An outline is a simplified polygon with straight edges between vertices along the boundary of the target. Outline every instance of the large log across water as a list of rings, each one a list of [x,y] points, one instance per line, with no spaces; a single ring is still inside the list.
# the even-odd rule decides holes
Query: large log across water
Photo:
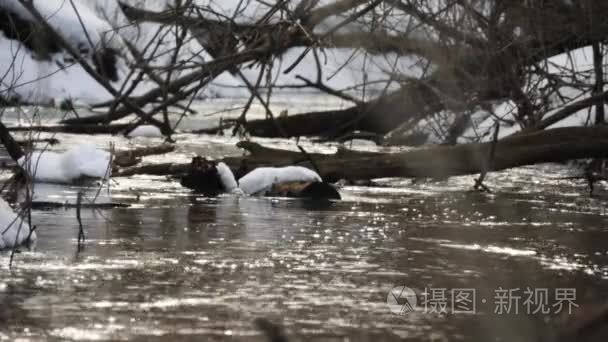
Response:
[[[359,130],[379,134],[386,134],[405,122],[411,120],[415,121],[443,108],[437,97],[425,87],[417,82],[405,86],[398,90],[381,96],[373,100],[342,109],[298,114],[270,119],[249,120],[244,124],[247,130],[252,136],[267,137],[283,137],[277,126],[281,127],[283,132],[289,137],[310,136],[337,137],[349,132]]]
[[[117,134],[125,131],[131,125],[124,123],[118,123],[116,124],[77,124],[65,125],[61,124],[57,125],[47,125],[25,126],[17,126],[7,127],[8,131],[15,132],[30,132],[34,131],[56,133],[86,134]]]
[[[561,162],[573,159],[608,157],[608,126],[595,126],[593,127],[575,127],[559,128],[512,136],[507,137],[495,142],[493,159],[489,159],[493,143],[475,143],[450,146],[434,146],[397,153],[382,153],[341,150],[334,154],[311,153],[307,156],[300,152],[272,149],[250,142],[241,142],[236,145],[249,151],[250,155],[239,157],[227,157],[223,159],[237,175],[260,166],[272,166],[301,165],[314,169],[311,158],[323,178],[329,181],[341,179],[354,180],[388,177],[398,177],[419,178],[455,176],[501,170],[520,166],[550,162]],[[113,176],[127,176],[141,173],[162,175],[186,173],[189,164],[168,163],[164,164],[147,165],[119,170]]]

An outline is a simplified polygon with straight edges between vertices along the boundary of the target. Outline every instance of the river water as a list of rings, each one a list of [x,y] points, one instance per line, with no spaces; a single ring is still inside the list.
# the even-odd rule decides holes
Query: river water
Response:
[[[9,254],[0,254],[0,340],[50,341],[201,341],[208,340],[267,341],[266,336],[252,323],[261,317],[282,326],[291,341],[317,340],[328,341],[405,340],[418,341],[555,341],[562,330],[575,325],[582,310],[604,305],[608,296],[608,234],[606,208],[608,190],[600,189],[596,198],[589,198],[584,182],[556,179],[574,173],[567,166],[543,165],[489,174],[487,183],[494,193],[472,191],[473,177],[456,177],[436,182],[411,183],[407,180],[383,179],[374,187],[341,186],[342,202],[314,203],[298,200],[225,196],[206,198],[194,196],[175,180],[164,177],[137,176],[117,179],[108,187],[85,189],[90,198],[131,204],[128,208],[82,211],[87,240],[81,252],[77,247],[78,223],[73,209],[34,210],[31,217],[39,233],[35,248],[21,250],[9,270]],[[194,154],[218,156],[237,153],[234,138],[178,134],[178,151],[168,156],[145,158],[150,162],[187,160]],[[73,201],[81,187],[37,185],[37,198],[61,202]],[[161,139],[141,138],[129,141],[119,137],[85,136],[86,140],[105,147],[110,139],[120,148],[158,143]],[[83,140],[83,136],[59,134],[60,150]],[[301,142],[308,150],[332,152],[336,146]],[[294,149],[292,141],[262,139],[267,144]],[[401,297],[403,286],[417,294],[416,300]],[[473,302],[456,301],[458,294],[468,293]],[[602,333],[593,336],[598,342],[606,339]]]

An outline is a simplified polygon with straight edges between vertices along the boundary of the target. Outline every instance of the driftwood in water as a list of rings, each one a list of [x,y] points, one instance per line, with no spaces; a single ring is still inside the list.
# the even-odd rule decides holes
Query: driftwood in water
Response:
[[[127,167],[121,169],[113,170],[112,177],[126,177],[140,174],[153,175],[175,175],[184,174],[188,172],[191,163],[159,163],[157,164],[150,164]]]
[[[405,86],[399,90],[380,97],[377,99],[340,110],[316,112],[276,118],[274,122],[270,119],[248,121],[245,126],[250,135],[265,137],[282,137],[277,127],[278,125],[289,137],[296,136],[321,136],[333,138],[358,130],[378,134],[385,134],[407,121],[416,121],[430,113],[440,110],[442,106],[428,88],[416,83]]]
[[[30,132],[35,131],[57,133],[87,134],[117,134],[127,129],[131,125],[127,124],[73,124],[69,125],[50,125],[28,126],[21,126],[9,127],[8,130],[17,132],[21,131]]]
[[[266,166],[285,166],[289,165],[300,164],[309,160],[306,156],[299,152],[277,149],[268,148],[253,142],[245,141],[240,141],[237,146],[251,153],[249,156],[239,157],[227,157],[222,160],[231,168],[236,178],[240,178],[241,176],[257,167]],[[113,177],[126,177],[139,174],[156,175],[182,175],[188,173],[191,167],[191,163],[159,163],[157,164],[152,164],[132,166],[114,170],[112,174]],[[351,151],[345,150],[339,153],[355,156],[359,156],[376,155],[376,153]],[[319,156],[331,156],[323,154],[309,154],[314,157]]]
[[[161,144],[161,145],[138,148],[129,150],[119,151],[114,154],[113,165],[115,167],[129,167],[138,164],[141,160],[142,157],[146,156],[163,154],[171,152],[175,150],[175,145],[169,144]]]
[[[16,141],[20,146],[25,147],[31,148],[34,144],[44,144],[55,145],[59,144],[59,140],[55,138],[31,138],[33,139],[21,140],[16,140]]]
[[[223,159],[237,175],[260,166],[272,166],[301,165],[314,169],[310,159],[316,164],[322,177],[329,182],[340,179],[355,180],[388,177],[437,178],[494,171],[527,165],[550,162],[563,162],[571,159],[608,157],[608,126],[596,126],[594,127],[577,127],[559,128],[512,136],[502,139],[495,143],[493,160],[489,160],[492,143],[475,143],[450,146],[435,146],[397,153],[380,153],[340,150],[334,154],[325,154],[311,153],[306,156],[299,152],[271,149],[252,142],[240,142],[237,146],[249,151],[251,155],[240,157],[227,157]],[[113,175],[118,176],[127,176],[140,173],[162,175],[186,173],[190,164],[168,163],[142,166],[120,170]]]
[[[207,196],[216,196],[221,193],[229,192],[234,190],[230,184],[225,184],[218,168],[218,162],[198,156],[193,157],[186,174],[181,176],[181,185],[191,189],[195,192]],[[319,200],[326,199],[341,199],[339,192],[330,184],[326,182],[312,181],[292,181],[273,184],[272,188],[263,191],[262,195],[274,197],[281,197],[302,198]]]
[[[226,189],[221,180],[220,175],[217,169],[217,163],[199,156],[195,156],[192,160],[187,174],[182,177],[180,184],[183,186],[191,189],[198,193],[208,196],[216,196],[220,193],[230,191]]]
[[[287,182],[289,183],[284,183],[273,185],[272,189],[266,193],[266,196],[275,197],[283,197],[300,198],[320,200],[325,199],[333,199],[340,200],[342,195],[330,184],[326,182]]]

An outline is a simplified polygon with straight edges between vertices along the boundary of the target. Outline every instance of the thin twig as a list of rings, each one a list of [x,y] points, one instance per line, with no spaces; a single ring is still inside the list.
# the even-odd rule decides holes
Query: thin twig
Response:
[[[84,248],[85,238],[84,229],[82,224],[81,215],[81,208],[83,193],[82,191],[79,191],[77,195],[77,199],[76,216],[79,226],[78,239],[78,251],[80,251]]]

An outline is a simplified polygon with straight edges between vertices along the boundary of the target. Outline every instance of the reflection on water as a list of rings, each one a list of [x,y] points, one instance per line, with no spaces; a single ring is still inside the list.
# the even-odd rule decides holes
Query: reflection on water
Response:
[[[32,217],[40,232],[36,250],[19,253],[14,268],[8,270],[8,254],[0,256],[0,340],[85,340],[198,341],[209,339],[266,340],[251,323],[260,316],[282,324],[292,340],[395,340],[399,339],[443,341],[552,341],[567,314],[525,314],[522,302],[518,314],[495,314],[496,289],[576,289],[576,305],[584,306],[601,304],[608,296],[608,257],[605,200],[585,197],[585,186],[566,182],[542,183],[537,167],[496,174],[488,181],[500,191],[489,195],[470,191],[471,179],[465,176],[438,183],[411,184],[387,179],[385,188],[348,187],[342,190],[345,200],[321,205],[294,200],[224,196],[217,198],[197,198],[165,178],[141,178],[120,181],[112,192],[102,191],[108,200],[134,203],[133,207],[99,211],[83,210],[83,220],[87,234],[86,248],[80,254],[76,250],[77,223],[73,209],[35,211]],[[407,286],[422,295],[425,289],[476,289],[477,303],[475,314],[437,314],[420,307],[404,315],[393,314],[386,303],[389,290],[396,286]],[[78,188],[53,189],[50,196],[73,197]]]
[[[410,180],[379,179],[379,187],[348,187],[341,190],[343,201],[320,205],[296,200],[226,197],[195,198],[175,180],[162,177],[139,176],[111,181],[111,189],[92,187],[85,190],[86,198],[98,197],[97,202],[130,203],[130,208],[81,211],[87,237],[85,249],[77,253],[78,226],[74,209],[37,210],[32,213],[39,239],[35,250],[18,254],[13,269],[8,269],[8,254],[0,254],[0,340],[40,341],[53,340],[97,341],[122,340],[150,341],[266,340],[251,322],[260,317],[283,324],[291,341],[317,340],[330,341],[360,340],[463,341],[554,341],[559,330],[572,325],[572,316],[560,314],[524,314],[524,289],[547,289],[550,304],[555,304],[555,289],[576,289],[576,305],[593,308],[608,299],[607,194],[589,199],[584,183],[557,179],[570,174],[567,169],[552,165],[488,174],[487,185],[497,191],[490,194],[471,191],[472,177],[456,177],[446,181],[411,184]],[[476,309],[474,313],[445,313],[430,312],[421,304],[405,315],[393,314],[387,304],[388,291],[397,286],[408,286],[421,297],[432,290],[450,289],[475,289]],[[177,150],[169,155],[145,157],[144,162],[187,162],[195,154],[216,157],[241,154],[234,146],[238,138],[177,134]],[[84,140],[106,148],[111,140],[118,149],[161,143],[163,139],[96,136],[40,134],[58,138],[61,144],[51,149],[65,149]],[[203,128],[219,122],[219,116],[206,116],[234,103],[219,100],[197,103],[201,115],[187,116],[182,127]],[[313,110],[337,109],[343,104],[297,95],[272,103],[279,111],[286,108]],[[37,185],[36,200],[73,203],[82,188],[51,185]],[[519,314],[495,314],[497,289],[519,289]],[[304,138],[300,143],[311,152],[334,152],[336,144],[314,144]],[[278,147],[296,149],[294,142],[277,139],[258,139]],[[248,118],[265,117],[265,109],[254,107]],[[9,111],[2,121],[19,120],[32,123]],[[240,115],[240,109],[221,116]],[[606,336],[597,336],[596,341],[606,341]]]

